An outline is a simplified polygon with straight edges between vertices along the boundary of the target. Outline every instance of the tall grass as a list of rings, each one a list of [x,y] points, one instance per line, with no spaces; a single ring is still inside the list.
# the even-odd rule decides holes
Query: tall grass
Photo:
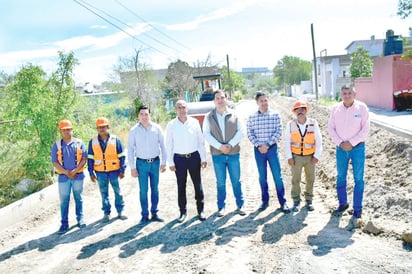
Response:
[[[330,107],[337,103],[339,101],[335,98],[332,99],[328,97],[322,97],[320,98],[319,98],[317,103],[321,105],[323,105],[329,107]]]

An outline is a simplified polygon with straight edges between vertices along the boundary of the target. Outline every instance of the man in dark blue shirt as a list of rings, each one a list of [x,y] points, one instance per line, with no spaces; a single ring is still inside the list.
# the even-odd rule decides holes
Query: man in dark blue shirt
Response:
[[[123,214],[124,202],[123,197],[120,190],[119,179],[124,178],[125,168],[125,156],[122,143],[118,137],[109,133],[110,124],[107,118],[101,117],[96,120],[96,127],[99,134],[91,139],[88,146],[88,169],[92,182],[98,182],[102,200],[102,209],[104,213],[103,221],[109,221],[110,219],[111,207],[109,197],[109,181],[112,186],[113,191],[115,195],[115,205],[119,219],[124,220],[128,218]]]
[[[83,207],[82,196],[84,176],[83,169],[86,162],[87,153],[84,143],[79,139],[73,137],[72,124],[69,120],[63,120],[59,122],[59,128],[62,138],[54,143],[52,148],[51,155],[52,162],[58,174],[58,187],[60,203],[61,219],[61,225],[58,234],[65,234],[69,229],[68,214],[69,210],[70,196],[72,190],[76,206],[76,213],[78,225],[81,228],[86,227],[83,216]]]

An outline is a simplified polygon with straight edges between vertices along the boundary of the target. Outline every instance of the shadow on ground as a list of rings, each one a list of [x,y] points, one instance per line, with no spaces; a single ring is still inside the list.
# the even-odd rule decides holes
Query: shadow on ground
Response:
[[[332,249],[339,248],[345,248],[355,242],[351,238],[354,233],[354,230],[348,230],[344,228],[340,228],[339,225],[341,218],[340,216],[335,216],[331,215],[330,219],[323,229],[319,231],[316,235],[308,235],[308,241],[309,245],[314,247],[312,253],[316,256],[322,256],[326,255],[331,252]]]
[[[175,220],[166,224],[165,226],[143,237],[130,242],[121,247],[122,252],[118,256],[124,258],[131,256],[140,250],[147,249],[161,245],[161,253],[170,253],[179,249],[180,247],[192,245],[212,239],[216,230],[227,222],[231,218],[237,214],[233,212],[225,215],[225,216],[218,218],[216,213],[210,216],[207,220],[200,222],[196,216],[182,223],[179,223]]]
[[[20,254],[26,252],[36,249],[40,251],[45,251],[50,250],[59,245],[64,244],[69,244],[80,240],[97,233],[102,230],[105,225],[110,224],[113,220],[109,222],[104,223],[99,220],[86,226],[86,228],[81,229],[77,229],[77,225],[75,226],[71,226],[66,234],[60,235],[56,232],[47,236],[32,240],[1,254],[0,255],[0,262],[8,259],[14,255]]]
[[[298,213],[294,215],[290,213],[289,214],[285,214],[280,217],[273,223],[265,224],[262,230],[263,231],[262,240],[265,244],[266,243],[272,244],[277,242],[281,239],[283,235],[290,234],[294,234],[298,232],[308,225],[303,222],[307,216],[308,212],[306,208],[302,208]],[[279,208],[278,210],[280,213],[281,211]]]

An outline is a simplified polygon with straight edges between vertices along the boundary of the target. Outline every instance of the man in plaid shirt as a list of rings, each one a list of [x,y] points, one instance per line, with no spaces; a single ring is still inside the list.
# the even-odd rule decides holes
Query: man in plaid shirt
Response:
[[[247,125],[247,134],[250,141],[254,146],[254,153],[259,175],[259,180],[262,196],[262,203],[258,210],[261,211],[265,210],[269,204],[269,195],[267,179],[267,162],[269,164],[275,184],[277,195],[281,210],[285,213],[289,213],[290,210],[286,203],[284,186],[281,172],[281,168],[278,153],[277,143],[280,139],[282,134],[282,129],[281,118],[278,112],[269,109],[269,102],[267,96],[261,92],[257,92],[255,98],[259,108],[258,111],[253,114],[248,118]]]

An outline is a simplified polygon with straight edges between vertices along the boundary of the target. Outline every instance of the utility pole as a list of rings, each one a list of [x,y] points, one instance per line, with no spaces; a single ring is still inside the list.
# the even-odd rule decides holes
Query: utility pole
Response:
[[[232,84],[230,74],[229,61],[229,57],[227,53],[226,57],[227,61],[227,67],[228,77],[229,93],[229,97],[232,98]]]
[[[314,75],[315,88],[316,100],[317,102],[318,100],[318,92],[317,75],[317,69],[316,58],[315,43],[314,39],[313,22],[311,25],[311,35],[312,39],[313,57]]]

